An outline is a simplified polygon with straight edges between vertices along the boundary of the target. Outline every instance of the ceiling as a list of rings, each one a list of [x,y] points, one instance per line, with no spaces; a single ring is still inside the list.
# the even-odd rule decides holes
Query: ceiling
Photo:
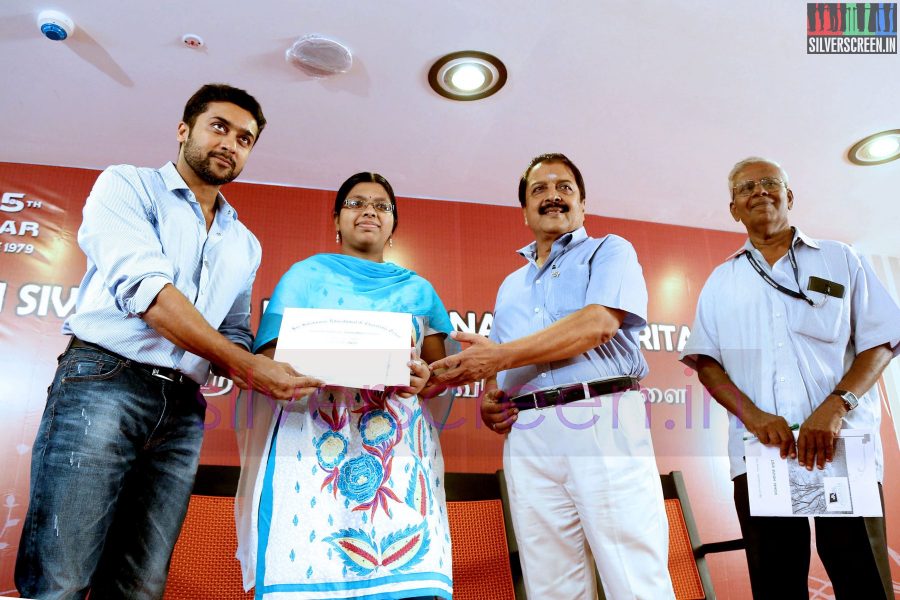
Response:
[[[420,0],[274,0],[238,1],[4,0],[0,5],[0,112],[6,125],[0,140],[0,161],[98,168],[119,162],[155,166],[176,157],[176,126],[185,101],[203,82],[222,81],[247,89],[260,100],[269,122],[241,180],[334,190],[350,173],[373,169],[386,175],[399,195],[516,206],[516,180],[532,155],[562,150],[580,166],[586,179],[588,211],[593,214],[742,232],[728,214],[727,172],[736,161],[751,154],[776,158],[788,171],[796,200],[791,221],[812,235],[849,241],[868,253],[900,256],[900,161],[866,168],[852,165],[845,157],[848,147],[867,134],[900,127],[900,58],[896,55],[806,55],[806,2],[775,0],[665,0],[525,2],[514,0],[424,2]],[[433,60],[460,49],[478,49],[500,56],[509,70],[506,88],[479,102],[451,102],[432,92],[425,78]],[[349,73],[329,80],[312,79],[285,62],[284,51],[295,39],[310,32],[330,36],[351,48],[355,61]],[[47,7],[64,11],[78,28],[67,42],[52,42],[40,36],[36,14]],[[201,35],[207,46],[196,51],[181,44],[184,33]]]

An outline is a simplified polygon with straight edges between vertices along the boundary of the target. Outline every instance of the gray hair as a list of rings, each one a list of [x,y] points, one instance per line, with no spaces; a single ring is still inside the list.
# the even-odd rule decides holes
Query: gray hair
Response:
[[[730,196],[735,184],[734,180],[737,174],[747,166],[755,164],[768,164],[777,168],[782,174],[784,182],[786,188],[789,187],[789,180],[787,172],[781,166],[777,161],[762,157],[751,156],[736,163],[729,173],[728,178],[728,187]]]

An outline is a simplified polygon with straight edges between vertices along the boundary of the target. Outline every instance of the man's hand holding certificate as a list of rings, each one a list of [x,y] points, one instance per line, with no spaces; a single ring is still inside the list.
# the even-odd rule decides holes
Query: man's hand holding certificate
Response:
[[[329,385],[358,388],[409,387],[411,383],[410,371],[411,315],[406,313],[369,311],[297,308],[286,308],[284,313],[274,359],[287,362],[303,373],[322,380]]]
[[[798,463],[796,458],[781,458],[779,446],[765,446],[752,436],[745,439],[745,454],[750,511],[755,516],[882,516],[881,504],[876,477],[874,436],[867,430],[842,429],[836,441],[833,460],[826,463],[823,469],[808,470]]]

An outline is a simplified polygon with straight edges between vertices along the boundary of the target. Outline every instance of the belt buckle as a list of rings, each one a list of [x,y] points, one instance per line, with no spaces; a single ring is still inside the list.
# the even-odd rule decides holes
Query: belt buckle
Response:
[[[176,380],[175,379],[167,376],[163,374],[159,368],[152,368],[151,375],[158,378],[166,380],[175,384]]]
[[[559,388],[540,392],[541,397],[544,399],[552,398],[552,402],[546,402],[544,406],[538,406],[538,393],[533,393],[535,409],[539,410],[543,410],[553,406],[557,405],[558,401],[561,396],[561,392]]]

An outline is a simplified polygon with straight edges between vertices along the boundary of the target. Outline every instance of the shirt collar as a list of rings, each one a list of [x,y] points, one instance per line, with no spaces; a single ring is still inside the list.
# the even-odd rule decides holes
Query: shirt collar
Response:
[[[168,190],[173,193],[180,190],[186,192],[182,196],[186,199],[191,202],[197,203],[195,196],[190,190],[189,186],[182,178],[174,164],[170,161],[160,168],[159,172]],[[216,220],[221,218],[236,221],[238,217],[236,211],[226,200],[220,191],[217,196],[217,203],[218,209],[216,213]]]
[[[553,257],[569,247],[573,247],[588,237],[585,229],[583,226],[573,231],[564,234],[554,241],[551,247],[551,251],[549,257]],[[536,240],[517,251],[517,253],[527,260],[532,261],[536,260]]]
[[[803,233],[799,228],[795,228],[795,234],[793,239],[792,246],[796,247],[801,242],[807,246],[814,249],[820,249],[819,245],[817,241]],[[731,254],[726,260],[727,261],[739,257],[746,252],[751,252],[755,250],[749,238],[748,238],[740,249]]]
[[[814,239],[808,236],[801,231],[797,227],[793,245],[795,246],[802,241],[805,245],[815,249],[820,249],[818,242]]]

